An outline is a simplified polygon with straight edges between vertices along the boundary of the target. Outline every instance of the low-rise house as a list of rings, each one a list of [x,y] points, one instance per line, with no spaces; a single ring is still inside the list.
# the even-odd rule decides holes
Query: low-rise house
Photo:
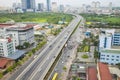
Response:
[[[5,69],[13,65],[14,64],[14,60],[5,58],[0,58],[0,69]]]

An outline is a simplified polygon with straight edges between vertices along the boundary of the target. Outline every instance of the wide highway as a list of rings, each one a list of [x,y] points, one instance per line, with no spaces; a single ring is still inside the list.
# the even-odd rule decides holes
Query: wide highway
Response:
[[[66,28],[56,37],[53,41],[49,43],[47,47],[41,52],[37,55],[36,54],[36,58],[32,60],[30,64],[26,66],[26,68],[21,71],[18,75],[19,76],[16,76],[12,77],[12,80],[43,80],[48,71],[54,62],[56,58],[65,44],[66,42],[69,38],[72,33],[79,22],[80,22],[81,18],[79,15],[74,15],[76,16]]]

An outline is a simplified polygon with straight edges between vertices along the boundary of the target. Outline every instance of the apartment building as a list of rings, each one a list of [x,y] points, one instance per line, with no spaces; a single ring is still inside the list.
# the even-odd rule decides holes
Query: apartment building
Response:
[[[34,41],[34,32],[33,25],[21,24],[0,24],[0,36],[4,37],[4,36],[8,35],[12,38],[15,45],[15,46],[22,45],[23,45],[24,42],[29,42],[31,45]]]
[[[112,44],[112,37],[114,33],[115,30],[113,29],[109,30],[101,30],[101,32],[99,36],[99,50],[102,49],[106,48],[110,49]]]
[[[120,30],[118,30],[120,29],[116,30],[113,36],[112,41],[112,45],[115,46],[120,46]]]
[[[2,56],[6,57],[11,54],[14,54],[15,52],[15,46],[11,38],[9,37],[4,38],[6,39],[2,38],[0,40],[0,56]]]
[[[100,56],[100,62],[108,63],[109,64],[114,65],[118,63],[120,63],[120,50],[118,49],[103,49],[102,51],[101,49]]]
[[[24,25],[26,26],[18,27],[12,27],[7,29],[7,33],[12,35],[13,37],[13,41],[14,39],[15,46],[22,45],[25,43],[23,42],[29,42],[30,44],[34,43],[34,32],[33,25]]]

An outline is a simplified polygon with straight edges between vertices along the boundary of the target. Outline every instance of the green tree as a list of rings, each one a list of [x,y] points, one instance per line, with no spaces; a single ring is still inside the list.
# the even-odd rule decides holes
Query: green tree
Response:
[[[35,53],[36,51],[35,47],[34,49],[33,47],[32,52]]]
[[[79,77],[75,80],[81,80]]]
[[[97,60],[99,57],[99,52],[97,51],[96,50],[95,48],[94,53],[95,62],[97,62]]]
[[[7,72],[11,72],[13,70],[12,66],[11,66],[7,68]]]
[[[33,53],[31,51],[27,54],[30,56],[32,56]]]
[[[82,55],[82,58],[86,59],[89,58],[87,54],[83,54],[85,55]]]
[[[28,42],[24,42],[23,45],[24,48],[26,48],[30,47],[30,43]]]
[[[17,65],[21,65],[22,63],[22,61],[20,59],[17,63]]]
[[[3,76],[3,73],[0,73],[0,80]]]
[[[64,66],[63,69],[65,72],[67,70],[66,66]]]
[[[120,63],[119,63],[115,65],[119,66],[118,67],[120,70]]]

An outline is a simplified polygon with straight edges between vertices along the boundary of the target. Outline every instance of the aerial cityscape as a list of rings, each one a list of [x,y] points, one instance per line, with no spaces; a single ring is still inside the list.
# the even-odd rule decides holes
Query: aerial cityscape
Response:
[[[0,80],[120,80],[120,4],[119,6],[120,0],[80,0],[8,0],[3,0],[5,1],[0,0]]]

